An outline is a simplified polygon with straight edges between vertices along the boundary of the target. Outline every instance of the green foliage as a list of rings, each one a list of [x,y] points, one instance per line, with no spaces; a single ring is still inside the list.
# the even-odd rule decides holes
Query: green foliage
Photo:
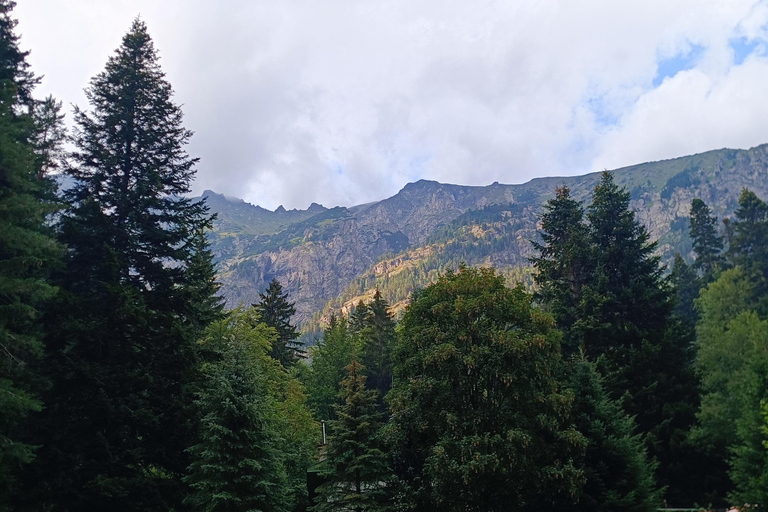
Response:
[[[701,275],[704,283],[708,283],[712,281],[723,267],[724,261],[722,253],[723,247],[723,241],[717,230],[717,218],[712,215],[709,208],[702,200],[697,198],[692,201],[690,215],[690,236],[696,256],[694,267]]]
[[[534,243],[540,255],[532,260],[537,271],[538,297],[563,329],[565,351],[572,354],[581,349],[590,361],[598,361],[611,399],[620,400],[625,411],[636,420],[651,455],[660,461],[657,475],[661,484],[669,486],[668,497],[685,500],[691,494],[689,474],[700,474],[701,466],[679,467],[678,458],[684,451],[680,440],[693,422],[697,398],[697,383],[692,370],[691,330],[672,317],[671,293],[647,231],[629,208],[629,192],[615,183],[611,173],[605,172],[601,176],[584,220],[580,204],[571,198],[568,188],[558,189],[555,199],[548,202],[542,218],[542,243]],[[678,274],[686,270],[678,264]]]
[[[582,476],[571,460],[584,447],[584,438],[569,424],[570,398],[562,393],[555,377],[560,371],[559,335],[549,317],[531,307],[531,297],[520,288],[509,289],[493,270],[461,267],[458,272],[448,272],[432,285],[415,294],[401,322],[399,342],[395,352],[395,384],[388,398],[392,412],[390,437],[395,448],[396,470],[405,487],[405,497],[416,510],[478,511],[521,510],[543,497],[554,499],[558,493],[576,493]]]
[[[248,312],[234,310],[227,318],[210,325],[202,342],[204,350],[214,357],[202,367],[203,380],[195,402],[195,410],[201,419],[197,443],[189,448],[191,461],[185,481],[190,486],[190,493],[185,500],[197,510],[209,512],[222,511],[289,511],[286,474],[281,427],[285,426],[274,390],[281,373],[278,364],[266,355],[273,335],[265,324],[260,323]]]
[[[340,385],[346,374],[345,369],[358,354],[358,337],[352,333],[345,318],[339,318],[334,315],[326,329],[322,341],[315,346],[310,348],[311,367],[307,377],[307,388],[309,392],[308,403],[316,418],[322,420],[336,419],[335,405],[339,402]]]
[[[611,512],[627,511],[648,512],[655,511],[661,502],[661,491],[657,489],[654,477],[655,464],[650,462],[641,436],[635,432],[635,423],[623,410],[620,404],[609,397],[603,381],[594,364],[582,358],[576,358],[571,363],[569,387],[574,393],[573,411],[576,429],[587,438],[587,446],[583,456],[577,459],[577,465],[583,469],[586,482],[574,504],[564,503],[558,506],[558,511]]]
[[[283,433],[284,441],[282,449],[285,459],[287,478],[286,487],[291,500],[291,510],[298,511],[306,510],[309,505],[307,487],[307,469],[317,461],[317,447],[320,437],[320,428],[308,407],[308,401],[306,391],[294,372],[285,382],[278,406],[282,421],[281,429]]]
[[[269,326],[274,328],[277,334],[270,352],[271,356],[278,361],[285,367],[293,365],[299,358],[304,356],[305,351],[301,349],[302,345],[298,340],[299,334],[296,328],[290,321],[296,312],[295,305],[288,300],[288,294],[283,292],[282,286],[277,279],[273,279],[269,284],[265,292],[259,294],[260,303],[252,305],[259,313],[262,320]]]
[[[38,136],[36,111],[37,103],[32,100],[31,92],[38,80],[28,71],[27,52],[20,51],[15,31],[16,21],[10,16],[16,2],[1,0],[0,5],[0,510],[10,510],[9,500],[16,491],[16,475],[21,467],[33,459],[35,448],[26,436],[29,415],[42,407],[38,397],[42,383],[35,369],[42,354],[41,309],[56,291],[47,281],[48,273],[60,254],[45,225],[45,216],[54,209],[44,197],[51,184],[38,173],[35,141]]]
[[[736,220],[731,223],[734,234],[728,252],[729,259],[735,264],[741,266],[754,285],[754,293],[757,303],[757,312],[764,316],[768,314],[768,205],[749,190],[744,189],[739,200],[739,209],[735,212]]]
[[[686,323],[689,327],[693,328],[698,320],[698,315],[694,307],[694,301],[698,296],[700,287],[702,283],[699,278],[693,266],[688,265],[679,253],[676,253],[674,263],[669,278],[675,294],[675,305],[673,311],[675,315]]]
[[[143,22],[136,20],[102,73],[95,76],[86,92],[93,111],[75,110],[74,165],[66,170],[76,183],[66,196],[68,205],[60,220],[60,238],[68,247],[66,267],[55,279],[63,291],[48,320],[46,373],[52,383],[39,424],[41,444],[39,462],[28,479],[34,489],[28,496],[55,504],[61,510],[166,510],[180,507],[184,489],[180,479],[188,464],[185,452],[192,436],[187,388],[197,367],[195,345],[203,327],[219,314],[211,257],[203,235],[212,220],[204,203],[185,198],[194,175],[196,159],[190,158],[183,149],[192,134],[182,126],[182,111],[172,100],[172,90],[159,66],[157,54]]]
[[[697,304],[701,311],[701,320],[697,326],[698,342],[697,366],[702,376],[702,400],[696,439],[723,455],[728,454],[731,478],[736,487],[734,498],[743,503],[758,503],[764,507],[767,499],[768,456],[763,448],[766,437],[762,430],[761,403],[768,398],[768,322],[759,318],[754,309],[756,301],[754,284],[740,267],[726,271],[702,293]]]
[[[336,404],[337,420],[331,421],[330,426],[332,432],[322,465],[321,474],[327,479],[318,489],[317,505],[312,509],[317,512],[348,511],[384,511],[393,509],[389,489],[393,479],[382,444],[380,433],[383,422],[383,414],[378,411],[376,390],[367,390],[363,366],[354,359],[346,368],[348,375],[341,383],[343,404]]]
[[[380,403],[392,385],[393,374],[392,361],[392,351],[396,342],[395,323],[389,311],[389,307],[377,288],[372,302],[365,307],[367,314],[359,333],[361,349],[361,357],[368,387],[377,390]]]
[[[584,347],[584,340],[573,330],[583,313],[580,308],[584,286],[589,284],[593,274],[588,227],[584,224],[584,213],[581,203],[571,198],[569,189],[563,186],[556,189],[556,196],[545,204],[540,223],[542,231],[541,236],[543,243],[533,242],[534,249],[539,252],[539,256],[531,258],[531,262],[536,269],[534,280],[538,286],[535,297],[553,314],[564,334],[563,347],[564,354],[573,354]]]

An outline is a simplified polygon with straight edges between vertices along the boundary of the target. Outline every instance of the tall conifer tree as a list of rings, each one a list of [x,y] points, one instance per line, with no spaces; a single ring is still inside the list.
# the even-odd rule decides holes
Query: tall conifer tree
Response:
[[[568,188],[564,185],[556,189],[556,196],[545,204],[545,211],[541,217],[541,235],[543,243],[533,241],[534,248],[540,255],[530,259],[537,271],[534,279],[539,288],[535,297],[553,314],[564,334],[563,351],[567,354],[575,354],[585,341],[579,336],[577,323],[582,316],[580,311],[584,286],[589,284],[594,273],[588,229],[584,221],[584,211],[581,203],[573,199]]]
[[[58,251],[45,226],[45,216],[52,208],[41,199],[49,184],[39,176],[35,148],[37,134],[34,114],[37,105],[30,95],[37,81],[30,71],[26,61],[27,53],[19,49],[19,39],[15,32],[16,21],[10,16],[16,2],[0,0],[0,510],[4,510],[13,491],[16,469],[33,458],[35,449],[21,438],[29,414],[41,407],[38,397],[39,377],[33,369],[42,352],[40,321],[41,306],[55,292],[46,279],[48,270]]]
[[[394,348],[396,338],[395,329],[395,322],[388,310],[389,306],[377,287],[372,303],[367,305],[368,314],[364,326],[360,334],[361,341],[362,363],[365,369],[367,387],[378,391],[380,404],[383,405],[383,398],[392,386],[393,373],[392,364],[392,352]]]
[[[692,201],[690,213],[690,236],[696,257],[694,267],[702,276],[704,283],[710,283],[714,278],[716,273],[722,269],[724,261],[722,253],[723,247],[723,241],[717,230],[717,218],[712,215],[710,209],[703,200],[697,198]]]
[[[336,406],[338,419],[331,422],[332,435],[327,449],[323,472],[326,480],[318,489],[317,505],[312,509],[316,512],[353,511],[379,512],[392,509],[388,488],[394,478],[389,469],[380,434],[383,423],[383,415],[377,410],[377,392],[366,389],[364,370],[361,364],[354,360],[345,368],[349,375],[341,382],[343,403]]]
[[[287,293],[283,292],[282,286],[277,279],[273,279],[269,284],[265,292],[259,294],[260,302],[252,306],[260,313],[262,321],[276,330],[277,334],[271,350],[271,355],[285,367],[292,366],[299,358],[304,356],[305,352],[302,348],[302,344],[298,342],[299,334],[298,330],[291,322],[293,316],[296,312],[295,304],[289,301]]]
[[[64,293],[50,320],[47,370],[53,382],[44,416],[44,452],[36,477],[55,510],[169,510],[180,506],[183,490],[179,479],[188,464],[185,449],[190,443],[191,431],[184,388],[195,370],[195,342],[203,327],[217,315],[219,305],[211,296],[215,288],[211,258],[201,234],[212,223],[206,204],[186,198],[198,159],[190,158],[184,149],[192,133],[183,127],[181,108],[172,101],[172,90],[158,63],[158,56],[144,23],[137,18],[103,71],[94,77],[86,91],[92,111],[76,110],[74,166],[66,170],[76,183],[66,196],[68,206],[61,219],[61,240],[69,247],[65,271],[57,279]]]
[[[216,321],[207,331],[202,344],[218,357],[203,366],[204,379],[195,401],[196,411],[201,417],[198,441],[189,449],[192,460],[186,480],[192,490],[186,500],[198,510],[211,511],[246,512],[256,510],[268,512],[285,512],[289,509],[284,456],[280,451],[282,441],[279,432],[278,404],[270,387],[273,375],[281,369],[272,359],[266,356],[271,335],[263,323],[255,324],[246,311],[234,310],[227,319]]]

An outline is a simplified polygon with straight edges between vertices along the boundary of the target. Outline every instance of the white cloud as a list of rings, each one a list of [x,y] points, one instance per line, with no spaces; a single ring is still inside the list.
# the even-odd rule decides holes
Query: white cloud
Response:
[[[301,0],[206,3],[198,1],[26,0],[17,8],[23,45],[31,48],[34,68],[47,76],[43,89],[69,102],[85,103],[79,90],[99,71],[136,14],[141,13],[161,52],[163,65],[187,114],[187,125],[196,132],[189,151],[202,157],[196,191],[208,188],[267,206],[306,207],[312,201],[330,205],[359,203],[390,196],[408,181],[423,178],[459,183],[522,182],[539,175],[575,174],[722,147],[746,147],[768,141],[767,121],[760,95],[768,72],[768,60],[755,53],[735,67],[729,41],[740,37],[766,39],[767,3],[750,0],[702,0],[487,2],[388,0],[366,2]],[[657,89],[652,86],[659,62],[687,53],[694,46],[703,48],[694,68],[665,79]]]

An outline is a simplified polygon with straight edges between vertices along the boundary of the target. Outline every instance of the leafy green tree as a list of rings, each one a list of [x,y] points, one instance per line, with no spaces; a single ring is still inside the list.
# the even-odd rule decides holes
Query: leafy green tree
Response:
[[[592,362],[582,358],[577,358],[571,363],[569,388],[574,392],[573,412],[576,428],[587,438],[587,446],[583,456],[577,459],[577,464],[583,468],[586,481],[574,504],[564,503],[556,507],[560,511],[610,512],[629,511],[656,511],[661,501],[661,493],[656,485],[654,475],[655,464],[650,461],[641,436],[636,433],[634,421],[623,410],[620,404],[609,397],[599,373]]]
[[[690,213],[690,236],[696,257],[694,267],[702,276],[704,283],[711,282],[724,265],[723,250],[723,241],[717,230],[717,218],[712,215],[708,206],[700,199],[696,198],[692,201]]]
[[[185,481],[190,486],[190,492],[185,501],[198,511],[286,511],[290,508],[285,484],[287,479],[280,432],[281,422],[278,404],[271,389],[276,369],[270,367],[274,362],[266,356],[272,336],[265,324],[256,322],[247,311],[235,310],[227,318],[210,325],[202,342],[216,357],[203,367],[203,381],[195,402],[197,414],[201,417],[198,442],[189,448],[191,461]]]
[[[395,384],[388,397],[392,413],[389,436],[395,451],[395,471],[404,483],[403,493],[410,505],[421,511],[517,511],[538,503],[541,497],[554,499],[560,493],[576,493],[583,477],[572,459],[583,449],[585,440],[569,422],[570,400],[555,377],[561,372],[559,337],[551,317],[532,308],[532,298],[520,288],[508,289],[494,270],[462,267],[456,272],[448,272],[428,287],[416,293],[400,324],[400,339],[395,352]]]
[[[38,174],[35,140],[38,135],[35,114],[36,102],[30,97],[37,80],[30,71],[26,58],[29,53],[19,50],[19,38],[15,33],[16,21],[12,17],[15,1],[0,0],[0,510],[11,510],[10,497],[16,493],[18,470],[33,459],[35,452],[34,441],[25,436],[30,414],[40,409],[39,393],[43,382],[35,370],[42,353],[41,313],[45,304],[54,294],[55,290],[48,282],[48,272],[61,254],[45,224],[46,214],[53,212],[52,204],[43,198],[51,183]]]
[[[538,287],[535,297],[552,313],[564,334],[563,351],[567,354],[576,353],[584,344],[584,340],[574,332],[574,327],[583,315],[580,309],[584,287],[589,284],[594,273],[588,227],[584,222],[584,211],[581,203],[571,198],[570,190],[564,185],[556,189],[554,198],[546,202],[541,219],[541,230],[540,235],[543,243],[534,240],[533,247],[540,254],[530,260],[536,270],[534,280]]]
[[[283,292],[282,286],[277,279],[273,279],[269,284],[265,292],[259,294],[260,301],[252,306],[260,313],[262,321],[277,331],[277,335],[271,350],[271,355],[285,367],[293,365],[299,358],[304,356],[305,352],[302,348],[302,344],[298,341],[299,333],[295,326],[291,324],[291,319],[296,312],[295,305],[288,300],[288,294]]]
[[[345,369],[358,354],[358,346],[357,337],[350,331],[346,318],[333,315],[324,333],[323,339],[315,346],[310,348],[310,354],[312,362],[307,379],[307,389],[309,390],[308,403],[316,418],[320,420],[329,420],[336,419],[335,405],[339,402],[339,394],[341,390],[341,383],[347,374]]]
[[[318,489],[317,505],[312,509],[317,512],[348,511],[384,511],[393,509],[389,489],[393,478],[379,434],[383,424],[383,414],[378,411],[376,390],[366,390],[366,379],[362,365],[354,360],[346,367],[349,376],[341,382],[343,404],[336,405],[337,419],[330,423],[332,433],[326,450],[322,473],[326,480]]]
[[[168,510],[180,507],[184,492],[180,479],[188,464],[185,448],[190,445],[192,433],[186,385],[193,380],[197,366],[195,344],[204,326],[218,314],[212,263],[202,234],[212,223],[205,203],[186,198],[195,172],[196,159],[188,157],[184,147],[192,134],[182,126],[182,110],[172,101],[172,90],[159,66],[157,54],[144,23],[137,19],[102,72],[93,78],[86,93],[92,107],[90,113],[76,108],[73,165],[66,170],[76,183],[66,196],[67,206],[60,219],[60,239],[68,248],[66,267],[55,279],[62,291],[48,319],[46,372],[52,383],[40,421],[42,447],[35,473],[29,476],[36,490],[27,494],[49,502],[58,510]]]
[[[383,404],[383,398],[392,386],[392,351],[396,341],[395,322],[389,311],[389,306],[377,288],[372,301],[367,306],[368,316],[360,333],[361,355],[362,362],[367,378],[366,383],[370,389],[378,390],[380,404]]]
[[[695,432],[696,440],[729,462],[731,479],[735,487],[733,498],[741,503],[755,503],[765,506],[767,499],[768,455],[763,448],[766,437],[762,430],[761,405],[768,397],[768,322],[759,318],[754,309],[757,302],[754,295],[755,284],[740,266],[726,271],[702,293],[698,306],[701,310],[701,320],[697,327],[697,341],[698,347],[697,366],[702,376],[702,397],[698,428]]]

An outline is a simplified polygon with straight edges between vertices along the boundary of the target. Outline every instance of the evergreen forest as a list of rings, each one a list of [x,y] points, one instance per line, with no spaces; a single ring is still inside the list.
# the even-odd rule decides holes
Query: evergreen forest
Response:
[[[733,218],[718,219],[701,198],[690,203],[691,259],[678,254],[670,269],[661,262],[655,242],[630,207],[631,192],[606,171],[596,181],[588,200],[575,199],[565,184],[542,207],[527,271],[508,272],[453,260],[450,267],[428,270],[396,311],[379,288],[348,310],[331,312],[315,345],[305,346],[295,322],[296,306],[277,278],[272,280],[252,305],[224,308],[208,236],[215,219],[205,200],[188,197],[199,161],[185,151],[191,136],[144,21],[136,19],[103,69],[86,85],[87,106],[74,107],[71,130],[65,129],[63,105],[54,98],[37,99],[34,92],[40,78],[32,73],[15,27],[13,0],[0,0],[0,473],[0,511],[139,511],[272,512],[395,511],[488,512],[705,510],[768,507],[768,203],[744,188]],[[490,248],[452,241],[438,233],[430,242],[434,247],[454,243],[469,259],[484,257]],[[508,210],[492,207],[473,213],[490,230],[504,227],[491,221]]]

